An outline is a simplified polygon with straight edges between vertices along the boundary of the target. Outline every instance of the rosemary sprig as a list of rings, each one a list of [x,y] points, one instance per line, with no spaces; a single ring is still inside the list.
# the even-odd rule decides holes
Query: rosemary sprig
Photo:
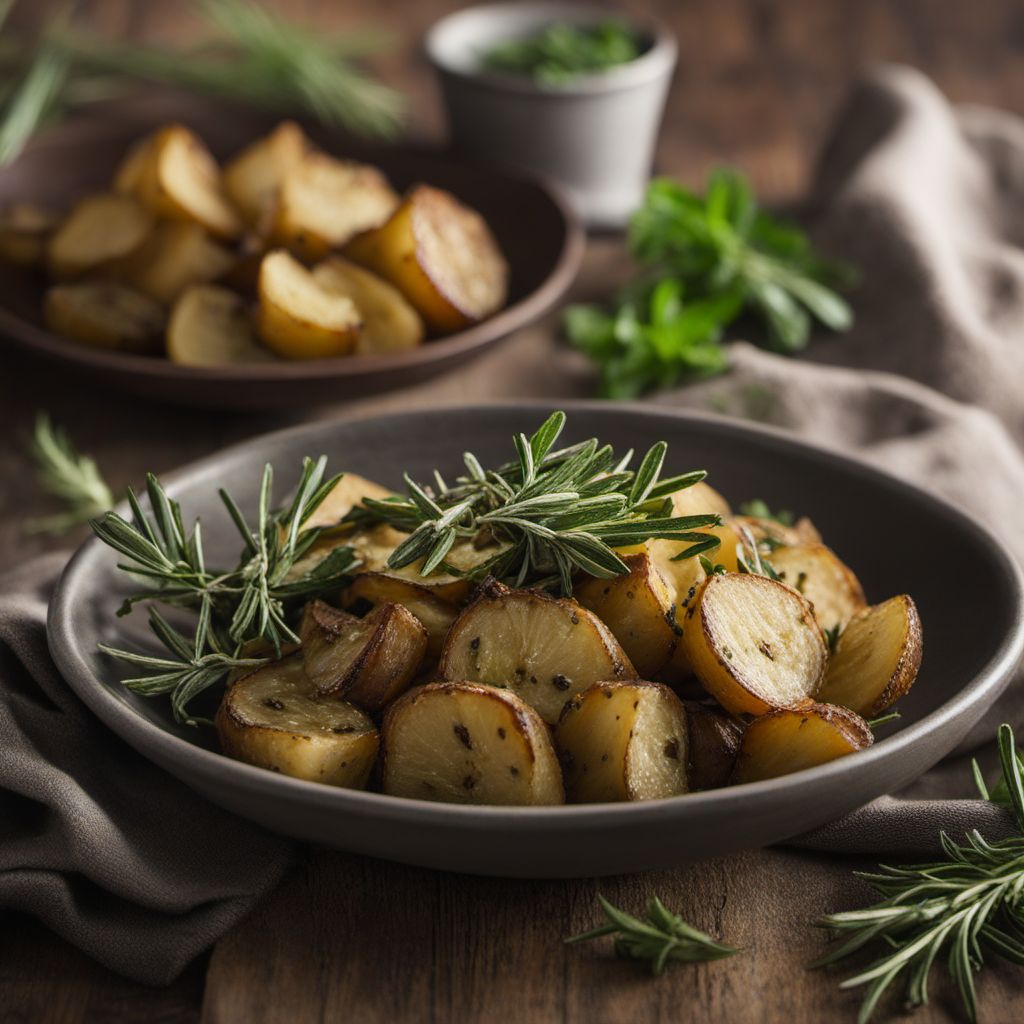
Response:
[[[653,897],[648,904],[644,921],[615,907],[602,895],[597,896],[608,923],[564,940],[566,944],[575,944],[607,935],[615,935],[614,950],[616,956],[648,962],[654,975],[661,975],[670,960],[692,963],[722,959],[740,952],[737,948],[714,941],[710,936],[688,924],[680,917],[670,912],[657,897]]]
[[[719,539],[698,530],[721,524],[717,515],[671,516],[671,495],[702,480],[706,474],[700,470],[660,480],[668,444],[659,441],[648,451],[635,472],[628,468],[633,452],[618,460],[612,448],[592,439],[558,450],[554,447],[567,421],[564,411],[552,414],[530,438],[523,434],[514,437],[517,459],[494,470],[485,470],[471,452],[464,455],[465,472],[450,487],[436,471],[432,487],[422,486],[406,475],[407,497],[365,501],[356,518],[375,517],[410,535],[392,554],[388,566],[398,569],[423,558],[423,576],[437,568],[476,579],[490,575],[518,586],[557,584],[565,594],[571,593],[573,572],[581,571],[606,579],[629,571],[613,548],[637,544],[652,538],[674,539],[690,544],[676,558],[695,557],[716,548]],[[501,546],[493,556],[464,574],[444,560],[458,539],[494,541]]]
[[[828,916],[820,923],[850,937],[812,966],[835,963],[868,946],[884,942],[885,953],[858,974],[841,983],[844,988],[867,986],[859,1017],[860,1024],[869,1020],[883,995],[894,983],[903,982],[907,1006],[914,1007],[928,1003],[928,984],[934,964],[944,954],[949,972],[957,986],[968,1020],[977,1020],[975,976],[991,955],[1024,965],[1024,762],[1016,750],[1012,728],[1004,723],[998,730],[1001,782],[990,794],[975,765],[975,774],[982,797],[1003,803],[1010,809],[1018,833],[1007,839],[991,843],[973,829],[960,844],[944,833],[940,836],[946,859],[935,863],[904,866],[882,866],[877,873],[861,874],[885,899],[867,908]]]

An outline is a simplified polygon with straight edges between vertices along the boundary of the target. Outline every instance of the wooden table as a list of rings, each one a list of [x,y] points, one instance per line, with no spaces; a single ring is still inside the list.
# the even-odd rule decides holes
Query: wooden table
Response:
[[[0,923],[0,1021],[192,1022],[216,1024],[323,1021],[550,1022],[718,1021],[731,1022],[854,1020],[858,996],[837,991],[837,976],[803,970],[823,945],[811,922],[827,911],[856,906],[868,893],[850,874],[856,863],[781,850],[753,852],[645,876],[574,882],[515,882],[450,876],[315,849],[261,908],[164,990],[154,990],[126,981],[96,965],[26,917],[6,915]],[[782,199],[797,194],[807,181],[813,155],[846,90],[861,69],[882,59],[921,66],[956,100],[994,103],[1024,113],[1024,15],[1017,0],[816,0],[666,0],[654,4],[631,0],[629,10],[657,10],[677,31],[682,51],[658,155],[659,168],[697,184],[716,163],[733,162],[749,174],[762,195]],[[166,470],[230,442],[295,420],[284,416],[226,416],[151,406],[79,386],[74,379],[1,352],[0,357],[0,423],[8,440],[0,449],[0,564],[10,565],[56,543],[22,535],[20,520],[49,508],[36,491],[20,442],[39,407],[46,407],[100,463],[116,486],[139,480],[146,469]],[[694,923],[747,948],[741,959],[696,968],[678,967],[656,982],[634,964],[613,960],[602,946],[565,950],[560,939],[596,921],[596,891],[636,910],[655,892]],[[436,94],[417,42],[424,28],[455,2],[289,2],[326,26],[373,22],[395,29],[401,43],[381,69],[413,99],[416,134],[432,137],[441,130]],[[89,6],[97,27],[157,38],[185,38],[196,28],[177,3],[96,1]],[[315,414],[333,418],[357,411],[503,395],[502,382],[487,376],[487,358],[441,384]],[[999,968],[986,972],[981,999],[984,1019],[993,1022],[1024,1018],[1020,973]],[[592,244],[576,294],[596,294],[615,284],[623,269],[620,243],[607,238]],[[554,341],[553,317],[508,343],[539,364]],[[956,1004],[940,984],[934,1005],[918,1021],[957,1020]],[[45,5],[37,4],[15,16],[37,20]],[[576,391],[589,386],[582,366]]]

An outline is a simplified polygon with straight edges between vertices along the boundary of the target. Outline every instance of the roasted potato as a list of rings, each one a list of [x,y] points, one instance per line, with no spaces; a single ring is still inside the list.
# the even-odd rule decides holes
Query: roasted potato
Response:
[[[556,723],[566,701],[596,682],[637,677],[634,667],[609,629],[598,618],[571,599],[557,599],[539,591],[512,590],[491,579],[482,584],[476,596],[451,627],[439,662],[439,673],[443,679],[476,681],[509,688],[532,705],[549,724]]]
[[[728,573],[709,577],[685,615],[683,639],[691,665],[703,687],[730,713],[760,715],[774,708],[795,707],[813,698],[823,678],[828,656],[826,641],[806,598],[783,583],[758,575]]]
[[[82,282],[55,286],[47,290],[44,301],[44,318],[48,327],[60,335],[97,347],[144,354],[159,352],[166,313],[159,304],[128,287],[112,282]]]
[[[907,595],[901,595],[862,611],[852,619],[841,634],[830,662],[819,695],[821,700],[848,708],[866,717],[874,717],[892,705],[909,691],[918,674],[923,652],[923,635],[919,616],[913,600]]]
[[[572,699],[564,708],[554,734],[569,802],[601,802],[646,800],[679,795],[688,791],[687,764],[688,727],[684,705],[669,688],[648,681],[599,682]]]
[[[507,543],[490,541],[482,545],[471,539],[458,539],[448,552],[442,565],[426,576],[420,575],[425,559],[420,559],[401,568],[388,571],[395,575],[405,578],[429,588],[445,600],[457,603],[467,600],[476,583],[467,575],[477,570],[476,579],[482,566],[508,547]]]
[[[509,690],[465,682],[435,683],[407,693],[388,709],[383,721],[382,790],[395,796],[459,803],[515,805],[550,805],[564,802],[562,777],[546,725],[532,708]]]
[[[0,211],[0,261],[16,266],[35,267],[42,265],[46,259],[50,238],[59,225],[62,218],[54,211],[33,203],[16,203]]]
[[[688,700],[685,704],[688,729],[688,774],[691,790],[705,790],[723,787],[728,784],[735,765],[743,732],[743,723],[730,715],[717,705],[709,702]]]
[[[166,336],[167,356],[174,362],[182,365],[207,366],[275,361],[276,357],[258,341],[250,313],[242,299],[230,290],[212,285],[197,285],[187,289],[174,305],[168,324]]]
[[[715,514],[725,517],[731,515],[731,509],[727,500],[704,480],[676,492],[671,496],[673,505],[672,514],[676,516]]]
[[[383,174],[375,168],[355,162],[339,160],[322,153],[310,153],[283,173],[269,217],[268,237],[273,244],[286,247],[308,261],[323,259],[333,249],[339,248],[359,233],[382,225],[400,202]]]
[[[402,351],[417,347],[424,341],[424,323],[415,309],[393,285],[369,271],[339,257],[333,257],[318,264],[313,270],[313,278],[326,290],[349,297],[355,304],[364,323],[356,347],[357,354],[371,355]]]
[[[446,192],[421,184],[409,192],[402,203],[385,224],[353,238],[344,251],[350,259],[369,268],[398,287],[435,333],[444,334],[455,332],[496,312],[506,302],[508,269],[505,260],[484,219]]]
[[[248,146],[225,165],[222,177],[224,189],[229,198],[251,226],[258,227],[263,224],[274,203],[277,191],[284,176],[300,164],[309,152],[311,145],[302,129],[292,121],[285,121],[278,125],[271,133]]]
[[[153,216],[143,205],[130,196],[107,193],[87,197],[79,202],[50,238],[48,253],[48,268],[53,276],[62,279],[72,279],[93,271],[102,271],[141,249],[153,227]]]
[[[316,282],[310,272],[285,251],[280,250],[267,254],[260,267],[258,290],[258,330],[263,341],[280,356],[293,359],[319,359],[351,354],[356,347],[362,324],[360,313],[350,298],[328,291]]]
[[[244,223],[224,192],[218,165],[204,144],[193,132],[181,125],[169,125],[159,130],[130,152],[116,175],[115,188],[120,192],[131,194],[156,215],[165,219],[195,222],[220,239],[236,240],[243,234]]]
[[[304,524],[306,528],[335,526],[366,498],[382,500],[394,494],[391,489],[355,473],[346,472]]]
[[[806,517],[801,518],[790,526],[777,520],[747,515],[728,516],[727,522],[731,525],[746,527],[757,541],[767,542],[772,547],[784,545],[821,544],[822,537],[810,519]]]
[[[236,681],[226,692],[214,721],[223,752],[232,758],[293,777],[348,788],[364,788],[376,759],[379,737],[373,723],[363,711],[340,699],[318,697],[305,674],[301,657],[295,656],[270,664]]]
[[[866,722],[848,709],[820,703],[809,703],[797,709],[779,709],[753,719],[745,728],[732,781],[738,784],[773,778],[820,765],[870,746],[873,741],[872,733]]]
[[[829,548],[819,543],[779,547],[768,555],[771,565],[785,582],[804,595],[812,605],[816,618],[823,629],[831,629],[838,625],[842,627],[856,614],[866,606],[864,592],[856,576]]]
[[[629,569],[628,574],[609,579],[587,578],[574,588],[574,596],[583,606],[593,612],[612,632],[642,678],[656,677],[671,659],[682,631],[676,623],[675,595],[647,552],[622,556]]]

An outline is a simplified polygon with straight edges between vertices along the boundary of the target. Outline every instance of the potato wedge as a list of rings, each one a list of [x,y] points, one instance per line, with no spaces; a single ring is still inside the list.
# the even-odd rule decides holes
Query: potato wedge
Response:
[[[25,267],[36,267],[45,264],[50,238],[61,222],[61,217],[54,211],[33,203],[16,203],[0,211],[0,260],[8,264]]]
[[[281,357],[295,359],[319,359],[351,354],[355,349],[362,325],[358,309],[349,297],[327,291],[316,282],[309,271],[282,249],[267,254],[260,267],[258,290],[258,330],[263,341]]]
[[[284,121],[266,136],[249,145],[225,165],[222,177],[224,189],[228,197],[250,225],[257,227],[263,222],[275,200],[277,191],[284,176],[303,161],[312,146],[302,129],[293,121]]]
[[[812,605],[816,618],[823,629],[832,629],[837,625],[844,627],[849,620],[867,605],[863,589],[855,574],[826,545],[816,543],[778,547],[768,555],[771,565],[785,582],[804,595]]]
[[[232,240],[240,238],[244,230],[242,218],[225,195],[217,162],[198,136],[182,125],[169,125],[156,132],[129,154],[115,178],[116,189],[133,195],[159,218],[197,223],[216,237]]]
[[[130,196],[103,192],[81,200],[51,236],[48,251],[48,267],[53,276],[62,279],[72,279],[93,271],[102,270],[140,250],[152,230],[154,217],[142,204]]]
[[[408,693],[389,708],[383,721],[382,790],[389,795],[466,804],[519,805],[550,805],[564,802],[561,772],[545,723],[529,705],[508,690],[464,682],[434,683]]]
[[[47,326],[55,333],[96,347],[143,354],[157,353],[161,347],[161,336],[166,318],[165,310],[151,299],[125,286],[112,282],[84,282],[50,287],[44,298],[44,316]]]
[[[396,286],[417,310],[434,333],[445,334],[455,332],[496,312],[506,302],[508,267],[484,219],[447,192],[421,184],[409,192],[402,203],[385,224],[353,238],[344,251],[350,259],[369,268]]]
[[[352,704],[334,698],[318,698],[304,672],[301,657],[295,656],[270,664],[238,680],[227,690],[214,720],[222,751],[235,759],[293,777],[345,788],[364,788],[376,759],[379,740],[378,732],[366,714]]]
[[[732,717],[719,707],[705,702],[685,701],[688,730],[688,775],[691,788],[695,790],[705,790],[723,787],[729,783],[737,758],[744,726],[742,722]]]
[[[442,679],[482,682],[511,689],[537,710],[546,722],[554,725],[567,701],[594,683],[636,677],[635,669],[609,629],[594,615],[569,598],[556,599],[542,592],[510,589],[491,579],[481,585],[476,597],[452,625],[438,666]]]
[[[326,257],[332,249],[340,248],[359,233],[383,224],[398,205],[399,199],[381,172],[373,167],[355,162],[339,160],[322,153],[309,153],[282,176],[269,219],[267,236],[273,244],[286,247],[304,259],[312,261]]]
[[[598,682],[569,701],[562,713],[555,734],[568,801],[582,803],[647,800],[679,795],[688,792],[687,762],[688,733],[686,713],[682,702],[669,688],[648,681]]]
[[[687,610],[683,638],[691,665],[703,687],[730,713],[760,715],[774,708],[795,707],[813,698],[822,682],[828,655],[825,639],[807,600],[791,587],[763,576],[731,573],[710,576],[702,586],[695,603]]]
[[[916,605],[908,595],[901,595],[864,610],[852,619],[841,634],[818,695],[821,700],[848,708],[867,718],[873,717],[888,708],[907,693],[917,677],[923,654],[923,633]]]
[[[260,343],[256,335],[250,312],[241,298],[230,290],[212,285],[197,285],[187,289],[174,305],[168,324],[166,337],[167,355],[172,361],[181,365],[208,366],[276,361],[276,357]]]
[[[364,324],[356,348],[356,354],[369,355],[405,351],[422,344],[424,337],[424,324],[418,313],[397,288],[375,274],[340,257],[333,257],[318,264],[313,270],[313,278],[326,290],[349,297],[355,303]]]
[[[676,623],[675,594],[647,552],[622,556],[629,570],[628,574],[609,579],[587,578],[574,588],[574,597],[586,608],[593,612],[613,633],[641,677],[646,679],[657,676],[671,659],[682,631]]]
[[[320,696],[340,696],[369,711],[379,711],[408,688],[420,668],[426,650],[427,638],[426,630],[415,616],[401,605],[390,603],[381,605],[362,619],[315,599],[305,606],[299,632],[305,671]]]
[[[810,703],[798,709],[779,709],[754,719],[745,728],[732,780],[736,784],[770,779],[820,765],[870,746],[873,741],[872,733],[866,722],[850,710],[823,703]]]

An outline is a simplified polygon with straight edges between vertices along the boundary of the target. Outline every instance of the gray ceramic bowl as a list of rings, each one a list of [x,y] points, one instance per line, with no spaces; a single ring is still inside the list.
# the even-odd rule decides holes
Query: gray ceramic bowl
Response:
[[[872,748],[816,769],[760,783],[653,802],[529,809],[443,805],[338,789],[291,779],[227,759],[215,752],[210,735],[172,724],[165,701],[138,699],[119,686],[120,667],[95,651],[98,640],[124,644],[144,635],[143,623],[114,617],[124,588],[112,553],[93,539],[81,547],[65,571],[50,609],[49,645],[64,676],[89,707],[118,735],[213,802],[287,835],[370,855],[442,869],[483,874],[534,877],[587,876],[649,869],[787,839],[908,783],[953,749],[1005,686],[1024,648],[1021,576],[998,542],[963,513],[900,480],[767,429],[725,420],[601,403],[567,404],[571,439],[598,436],[624,450],[665,438],[670,442],[669,469],[707,467],[715,484],[736,501],[755,496],[810,515],[833,546],[856,568],[872,600],[908,591],[919,604],[927,650],[917,686],[900,705],[904,717]],[[293,483],[302,455],[326,453],[334,465],[398,485],[402,468],[423,480],[436,465],[443,473],[456,467],[467,444],[486,462],[509,457],[512,433],[533,428],[548,411],[537,404],[406,413],[340,424],[317,424],[269,435],[208,458],[176,474],[171,489],[189,516],[202,514],[207,552],[234,554],[238,545],[215,494],[222,485],[251,509],[263,462],[274,462],[281,487]],[[969,566],[975,601],[950,580],[950,566]]]

